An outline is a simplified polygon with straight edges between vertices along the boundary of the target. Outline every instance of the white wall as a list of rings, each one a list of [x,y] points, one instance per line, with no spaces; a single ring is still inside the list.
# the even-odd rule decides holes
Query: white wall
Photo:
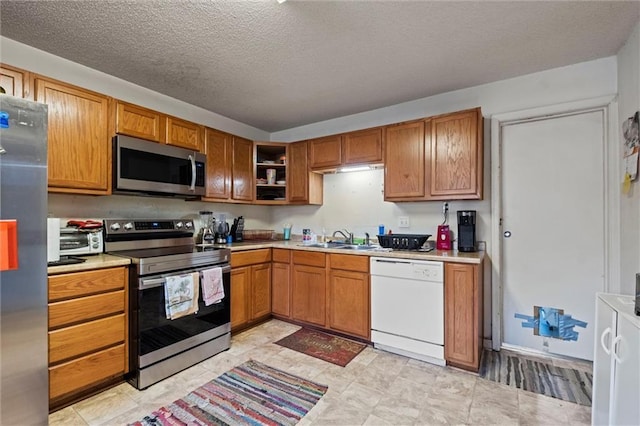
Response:
[[[612,292],[627,294],[635,294],[635,274],[640,272],[640,181],[635,181],[632,185],[630,193],[620,195],[620,222],[621,230],[620,253],[620,289],[612,289]],[[621,130],[621,123],[640,109],[640,22],[635,28],[632,34],[618,54],[618,118],[618,123],[612,123],[619,127],[620,139],[614,142],[619,146],[619,159],[622,159],[624,137]],[[618,181],[622,181],[621,175]]]

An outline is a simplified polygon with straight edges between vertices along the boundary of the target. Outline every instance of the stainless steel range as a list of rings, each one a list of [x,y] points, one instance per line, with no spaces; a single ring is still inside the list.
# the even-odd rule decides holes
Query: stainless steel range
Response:
[[[129,283],[129,382],[139,389],[143,389],[230,347],[230,250],[195,246],[193,236],[194,226],[191,220],[123,219],[119,220],[104,220],[105,252],[131,259]],[[193,277],[201,274],[214,273],[221,277],[225,296],[220,300],[208,305],[204,302],[202,294],[193,303],[193,313],[172,319],[167,307],[165,294],[167,283],[181,277]]]

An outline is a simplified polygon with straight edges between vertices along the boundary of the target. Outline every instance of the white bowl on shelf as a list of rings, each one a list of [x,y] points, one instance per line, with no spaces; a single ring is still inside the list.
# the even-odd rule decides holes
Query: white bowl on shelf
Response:
[[[278,180],[277,179],[276,184],[281,185],[285,185],[286,183],[286,181],[284,180]]]

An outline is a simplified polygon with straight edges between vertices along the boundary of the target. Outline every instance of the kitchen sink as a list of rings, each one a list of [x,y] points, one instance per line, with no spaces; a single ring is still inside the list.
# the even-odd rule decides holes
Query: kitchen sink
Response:
[[[373,250],[379,247],[378,246],[368,245],[362,245],[350,244],[342,242],[324,242],[326,243],[306,244],[300,245],[304,247],[315,248],[330,248],[337,249],[358,250]]]

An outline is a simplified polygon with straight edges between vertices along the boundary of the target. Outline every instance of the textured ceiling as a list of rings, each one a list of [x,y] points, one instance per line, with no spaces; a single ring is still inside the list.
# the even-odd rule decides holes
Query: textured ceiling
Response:
[[[126,1],[0,1],[0,31],[1,35],[270,132],[277,131],[498,80],[616,54],[640,19],[640,2],[554,1],[469,2],[303,1],[206,1],[148,0]]]

